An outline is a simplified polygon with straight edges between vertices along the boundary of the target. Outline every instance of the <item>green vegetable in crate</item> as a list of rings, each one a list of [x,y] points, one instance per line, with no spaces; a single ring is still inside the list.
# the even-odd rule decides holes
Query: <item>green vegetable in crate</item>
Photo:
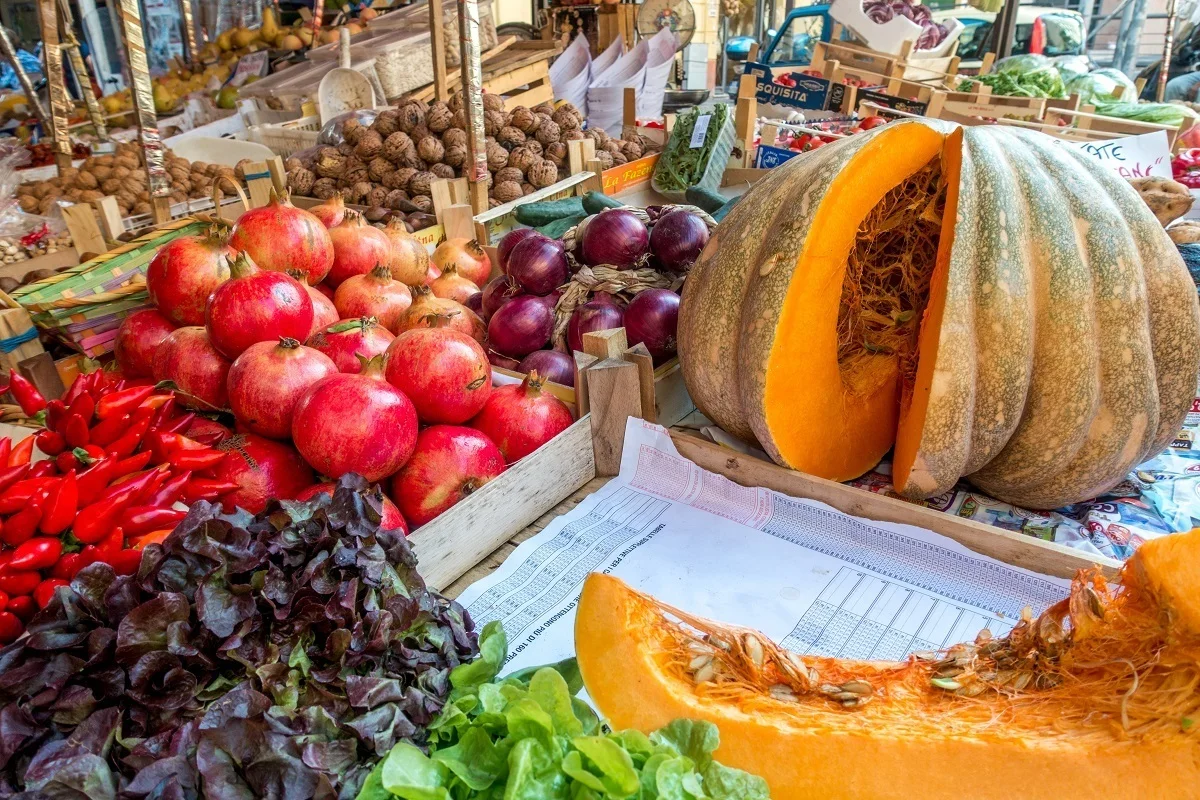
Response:
[[[573,215],[571,216],[563,217],[536,228],[538,232],[552,239],[561,239],[566,232],[586,219],[586,215]]]
[[[1178,127],[1185,119],[1190,118],[1194,121],[1200,121],[1200,116],[1186,106],[1176,103],[1151,103],[1127,102],[1119,101],[1111,102],[1097,102],[1095,106],[1096,113],[1111,117]]]
[[[728,119],[728,106],[720,104],[710,109],[695,109],[679,117],[664,150],[657,163],[654,175],[654,186],[661,190],[684,192],[690,187],[699,184],[707,169],[718,139]],[[693,135],[697,125],[707,125],[701,145],[693,146]]]
[[[583,216],[587,214],[582,197],[570,197],[561,199],[541,201],[522,204],[516,207],[515,214],[518,223],[532,227],[537,227],[547,225],[557,220],[567,217]]]
[[[587,214],[597,214],[606,209],[611,208],[620,208],[625,207],[625,204],[600,192],[594,191],[589,191],[582,198],[584,209]]]

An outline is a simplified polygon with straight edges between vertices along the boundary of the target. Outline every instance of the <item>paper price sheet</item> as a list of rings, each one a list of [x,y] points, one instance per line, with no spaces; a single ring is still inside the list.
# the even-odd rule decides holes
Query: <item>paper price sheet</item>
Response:
[[[975,553],[946,538],[920,528],[853,518],[818,502],[793,498],[766,489],[742,487],[681,457],[663,428],[631,418],[628,424],[620,476],[520,546],[493,574],[469,587],[459,599],[479,627],[495,619],[503,622],[510,648],[504,672],[556,661],[574,655],[573,633],[575,609],[584,579],[591,572],[610,573],[671,605],[708,618],[756,628],[791,651],[857,659],[899,660],[912,651],[935,650],[974,638],[983,627],[1000,636],[1011,629],[1026,605],[1036,614],[1066,595],[1068,581],[1030,572]]]

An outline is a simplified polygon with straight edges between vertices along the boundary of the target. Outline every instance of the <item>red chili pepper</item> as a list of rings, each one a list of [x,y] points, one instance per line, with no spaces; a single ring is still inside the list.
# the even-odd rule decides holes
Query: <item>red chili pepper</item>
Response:
[[[110,483],[120,478],[142,470],[150,463],[151,455],[149,452],[142,452],[128,458],[122,459],[116,463]]]
[[[99,369],[89,373],[88,382],[86,387],[87,391],[94,399],[98,399],[111,390],[112,386],[108,378],[103,369]]]
[[[8,466],[26,465],[29,464],[32,454],[35,437],[31,435],[22,440],[13,446],[7,462]]]
[[[86,544],[97,543],[114,529],[121,515],[131,504],[144,485],[140,483],[143,479],[139,479],[122,485],[105,497],[81,510],[77,515],[72,531],[76,539]]]
[[[19,481],[25,477],[29,470],[27,465],[8,467],[0,469],[0,497]]]
[[[48,491],[62,478],[54,477],[30,477],[23,480],[16,482],[0,495],[0,514],[6,515],[20,512],[36,493],[42,490]]]
[[[30,467],[29,478],[48,477],[56,475],[56,464],[54,460],[47,459],[37,462]]]
[[[114,454],[119,458],[128,458],[139,446],[149,427],[151,417],[147,416],[133,422],[127,432],[107,447],[107,451]]]
[[[9,598],[7,594],[3,592],[0,592],[0,613],[6,610],[9,602]]]
[[[80,552],[64,554],[55,565],[51,571],[51,577],[67,580],[71,580],[81,569],[91,563],[91,561],[84,552]]]
[[[185,432],[196,419],[196,413],[187,413],[174,420],[173,420],[158,429],[170,433],[181,434]],[[207,443],[200,442],[202,445]],[[215,441],[207,444],[215,443]]]
[[[11,561],[13,552],[11,549],[7,549],[0,553],[0,574],[4,574],[9,571],[8,566]]]
[[[78,470],[89,466],[105,455],[105,451],[94,443],[81,448],[76,448],[60,454],[55,460],[59,472],[63,474],[73,469]]]
[[[134,541],[132,547],[137,550],[142,550],[147,546],[151,544],[161,544],[173,532],[173,528],[165,528],[158,530],[152,531]]]
[[[38,571],[52,567],[61,555],[63,547],[61,540],[54,537],[47,536],[34,538],[24,542],[15,549],[13,557],[9,565],[11,570],[24,571]]]
[[[63,400],[54,399],[48,402],[46,410],[45,424],[47,428],[53,431],[59,431],[61,425],[67,414],[67,407]]]
[[[11,437],[2,437],[0,440],[0,469],[6,464],[12,449],[12,444]]]
[[[17,616],[21,621],[23,625],[28,623],[35,613],[37,609],[32,597],[25,595],[11,597],[7,609],[11,613]]]
[[[47,401],[32,383],[18,372],[14,370],[9,373],[9,384],[7,389],[12,395],[27,417],[32,417],[47,407]]]
[[[186,516],[187,512],[169,508],[162,508],[146,505],[130,507],[121,514],[120,524],[127,537],[137,537],[157,529],[167,527],[172,528]]]
[[[200,478],[193,478],[188,484],[184,491],[183,500],[186,504],[190,505],[200,500],[212,501],[239,488],[239,484],[220,480]]]
[[[160,467],[152,472],[151,479],[145,483],[144,487],[134,499],[134,503],[138,505],[149,505],[150,498],[154,496],[171,475],[171,471],[165,467]]]
[[[111,417],[98,423],[90,429],[89,442],[102,446],[107,446],[113,443],[127,431],[131,423],[132,415],[128,414],[118,417]]]
[[[116,552],[109,562],[113,568],[117,575],[132,575],[136,574],[140,566],[142,554],[142,550],[128,549]]]
[[[46,429],[36,434],[34,438],[38,450],[49,456],[56,456],[61,453],[66,449],[66,440],[62,434],[50,429]]]
[[[160,430],[172,420],[176,417],[176,402],[173,394],[169,395],[156,395],[148,399],[142,406],[145,406],[161,398],[165,398],[163,402],[159,404],[152,419],[151,426],[151,430]]]
[[[146,505],[162,508],[168,508],[181,497],[187,484],[191,477],[191,472],[184,472],[172,477],[150,497],[146,501]]]
[[[114,454],[107,454],[98,460],[89,468],[78,476],[78,482],[79,502],[81,506],[88,505],[96,501],[113,478],[119,460]]]
[[[43,580],[33,592],[33,598],[39,608],[46,608],[54,596],[58,587],[63,586],[69,586],[69,581],[55,578],[50,578]]]
[[[75,400],[79,395],[87,390],[88,378],[89,373],[80,373],[68,388],[61,401],[65,407]]]
[[[97,407],[97,403],[90,395],[84,394],[68,405],[67,417],[74,415],[81,417],[90,425],[93,416]]]
[[[95,546],[95,551],[92,557],[94,562],[100,562],[111,563],[111,558],[123,549],[125,543],[123,530],[119,527],[115,527],[99,542]]]
[[[73,448],[86,446],[89,442],[90,433],[87,420],[80,416],[72,414],[67,419],[64,425],[64,431],[63,435],[67,445]]]
[[[131,412],[156,392],[153,386],[141,386],[117,391],[103,396],[95,406],[95,412],[98,419],[105,420],[115,416],[118,417]]]
[[[24,625],[18,617],[13,613],[8,611],[0,612],[0,644],[6,645],[15,641],[21,636],[24,631]]]
[[[4,591],[12,598],[30,595],[41,581],[41,577],[37,572],[29,571],[9,572],[0,575],[0,591]],[[13,611],[13,600],[9,601],[9,610]]]
[[[39,526],[41,532],[49,536],[55,536],[66,530],[72,523],[78,509],[78,485],[75,471],[71,470],[62,479],[52,492],[45,505]]]
[[[201,471],[213,468],[226,458],[227,453],[213,449],[177,451],[170,454],[167,461],[173,468],[180,470]]]
[[[0,532],[0,541],[11,547],[18,547],[33,538],[42,515],[42,507],[49,492],[47,489],[39,489],[28,501],[24,507],[5,522],[3,528]],[[7,568],[10,573],[13,568],[11,561]]]

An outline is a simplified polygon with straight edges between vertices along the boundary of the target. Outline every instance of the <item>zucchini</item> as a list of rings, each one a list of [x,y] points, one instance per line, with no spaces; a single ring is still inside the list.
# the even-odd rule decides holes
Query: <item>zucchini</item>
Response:
[[[720,208],[711,213],[714,220],[719,223],[741,199],[744,195],[740,195],[726,201]]]
[[[574,216],[560,218],[540,227],[535,228],[539,232],[552,239],[560,239],[568,230],[577,225],[585,219],[587,215],[572,215]]]
[[[701,188],[697,186],[693,186],[686,189],[685,196],[687,202],[700,208],[712,215],[728,203],[728,199],[717,192]]]
[[[623,208],[626,204],[609,197],[601,192],[593,191],[589,191],[582,198],[583,206],[587,214],[597,214],[606,209],[615,208]]]
[[[582,198],[578,197],[571,197],[563,199],[533,202],[520,205],[516,207],[515,214],[517,221],[525,225],[533,227],[543,226],[562,218],[582,215],[586,214]]]

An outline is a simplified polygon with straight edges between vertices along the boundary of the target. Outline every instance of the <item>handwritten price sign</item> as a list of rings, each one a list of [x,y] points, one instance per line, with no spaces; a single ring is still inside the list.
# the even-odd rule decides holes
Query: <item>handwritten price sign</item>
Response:
[[[1121,177],[1127,179],[1154,176],[1171,178],[1170,152],[1166,131],[1155,131],[1147,134],[1102,141],[1074,143],[1068,145],[1095,159]]]

